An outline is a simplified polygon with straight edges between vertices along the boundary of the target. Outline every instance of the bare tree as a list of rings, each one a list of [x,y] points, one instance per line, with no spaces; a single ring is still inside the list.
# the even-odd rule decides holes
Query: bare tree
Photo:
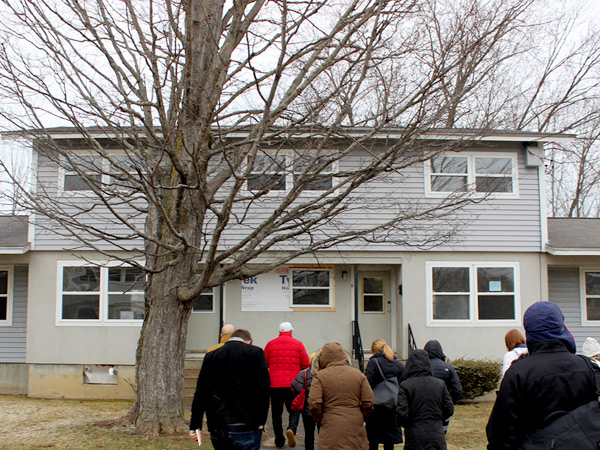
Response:
[[[148,274],[145,295],[145,316],[137,353],[136,401],[128,417],[141,433],[171,432],[185,428],[181,399],[185,342],[192,301],[207,288],[268,271],[298,256],[352,241],[355,245],[385,241],[403,245],[432,246],[451,238],[454,227],[427,227],[433,221],[450,223],[453,212],[469,200],[468,195],[415,204],[398,195],[373,202],[367,187],[376,180],[400,180],[402,170],[420,163],[437,152],[462,148],[469,140],[425,141],[428,132],[438,126],[488,126],[490,114],[465,114],[460,105],[471,100],[478,87],[492,81],[492,69],[518,52],[510,43],[522,30],[521,18],[532,0],[465,2],[466,10],[430,0],[255,0],[179,0],[110,2],[103,0],[3,0],[2,43],[0,49],[0,92],[4,100],[2,115],[21,136],[29,130],[39,157],[61,167],[95,194],[94,203],[56,195],[56,187],[39,182],[34,190],[23,190],[25,207],[48,219],[37,226],[62,225],[57,229],[85,246],[144,269]],[[56,123],[77,129],[81,138],[65,142],[53,139]],[[376,139],[384,129],[395,125],[394,136],[381,146]],[[132,250],[143,240],[142,260],[120,250]],[[355,217],[376,212],[372,224],[365,225]],[[98,226],[109,214],[112,226]],[[77,151],[83,148],[93,152],[84,157]]]

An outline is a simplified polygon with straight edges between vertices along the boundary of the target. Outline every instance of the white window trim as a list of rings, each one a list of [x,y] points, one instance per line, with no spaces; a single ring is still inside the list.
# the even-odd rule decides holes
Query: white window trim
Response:
[[[202,311],[198,310],[194,310],[192,306],[192,314],[210,314],[215,313],[216,309],[215,309],[216,289],[217,288],[212,288],[212,309],[210,310],[206,310]]]
[[[288,194],[291,191],[294,184],[294,172],[292,168],[285,175],[285,190],[270,190],[264,194],[268,197],[274,197]],[[297,151],[284,149],[286,150],[281,150],[273,151],[273,156],[285,156],[286,160],[285,165],[286,168],[293,167],[294,159],[298,155]],[[323,194],[326,190],[302,190],[300,194],[302,196],[318,196]],[[331,162],[331,174],[334,175],[339,172],[339,161],[335,161]],[[244,186],[245,191],[249,193],[253,193],[257,191],[248,189],[248,182],[246,179]],[[265,154],[269,154],[269,150],[258,153],[260,155]],[[332,180],[332,186],[335,185],[335,176]],[[244,169],[247,167],[244,164]]]
[[[13,294],[14,290],[14,266],[0,266],[0,271],[8,271],[7,296],[7,320],[0,320],[0,327],[8,327],[12,326],[13,322],[13,304],[14,298]]]
[[[449,152],[439,155],[441,157],[463,157],[467,158],[467,190],[468,195],[473,198],[483,198],[489,196],[492,198],[507,199],[515,199],[519,198],[518,168],[518,155],[514,153],[488,152]],[[512,176],[513,186],[513,192],[507,193],[499,192],[485,193],[475,191],[476,169],[475,158],[511,158],[513,170]],[[424,168],[425,196],[428,198],[445,198],[458,192],[452,191],[432,191],[431,184],[432,169],[430,160],[424,161]]]
[[[593,272],[600,273],[600,267],[580,267],[580,276],[579,280],[580,292],[581,323],[582,326],[600,326],[600,320],[588,320],[587,315],[587,303],[586,301],[587,297],[585,279],[585,274],[588,272]]]
[[[57,261],[57,268],[56,317],[55,326],[124,326],[128,327],[133,326],[141,327],[143,319],[124,320],[126,319],[108,319],[108,269],[111,267],[118,267],[123,265],[123,263],[116,261],[97,263],[78,260],[76,261]],[[79,319],[62,319],[62,292],[64,269],[66,267],[84,267],[82,266],[96,267],[100,268],[99,319],[89,319],[85,320]]]
[[[501,326],[520,325],[521,320],[520,283],[520,268],[518,262],[512,262],[466,261],[462,262],[454,261],[431,261],[426,263],[426,307],[427,319],[426,323],[428,327],[448,327],[481,326]],[[478,267],[512,267],[514,270],[514,275],[515,319],[497,320],[478,320],[477,283],[476,271]],[[448,319],[433,319],[433,279],[432,275],[434,267],[468,267],[470,288],[469,297],[469,306],[470,318],[464,320]]]
[[[298,309],[330,309],[334,308],[335,277],[335,271],[333,267],[289,267],[289,283],[290,291],[289,302],[290,308],[297,310]],[[297,305],[293,303],[293,293],[294,289],[293,282],[293,271],[325,271],[329,272],[329,287],[328,285],[329,295],[328,304],[320,305],[307,305],[305,304]],[[314,289],[326,289],[323,287],[314,287]],[[300,287],[304,289],[307,287]]]

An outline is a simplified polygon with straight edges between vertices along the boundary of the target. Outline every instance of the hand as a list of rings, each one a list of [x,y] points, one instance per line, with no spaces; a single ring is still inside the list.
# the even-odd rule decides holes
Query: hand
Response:
[[[201,430],[190,430],[189,433],[190,438],[192,439],[200,445],[201,445]]]

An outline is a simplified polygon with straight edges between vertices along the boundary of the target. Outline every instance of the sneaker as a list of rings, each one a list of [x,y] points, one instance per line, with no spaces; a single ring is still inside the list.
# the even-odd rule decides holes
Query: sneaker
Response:
[[[286,432],[287,439],[289,447],[295,447],[296,445],[296,441],[294,433],[292,430],[288,429]]]
[[[279,449],[285,448],[284,447],[285,443],[285,439],[283,437],[281,440],[275,439],[275,446]]]

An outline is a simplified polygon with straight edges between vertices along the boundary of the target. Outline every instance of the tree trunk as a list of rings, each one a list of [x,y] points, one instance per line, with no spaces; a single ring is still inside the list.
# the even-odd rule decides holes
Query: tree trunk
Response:
[[[181,274],[189,273],[190,266],[185,258],[181,263],[157,274],[150,275],[146,291],[146,313],[138,345],[136,367],[136,400],[126,418],[129,423],[133,423],[138,433],[150,436],[156,436],[161,433],[170,433],[183,432],[188,430],[183,418],[182,394],[184,379],[185,346],[187,334],[187,326],[192,307],[191,302],[185,303],[179,301],[177,297],[177,281]]]

